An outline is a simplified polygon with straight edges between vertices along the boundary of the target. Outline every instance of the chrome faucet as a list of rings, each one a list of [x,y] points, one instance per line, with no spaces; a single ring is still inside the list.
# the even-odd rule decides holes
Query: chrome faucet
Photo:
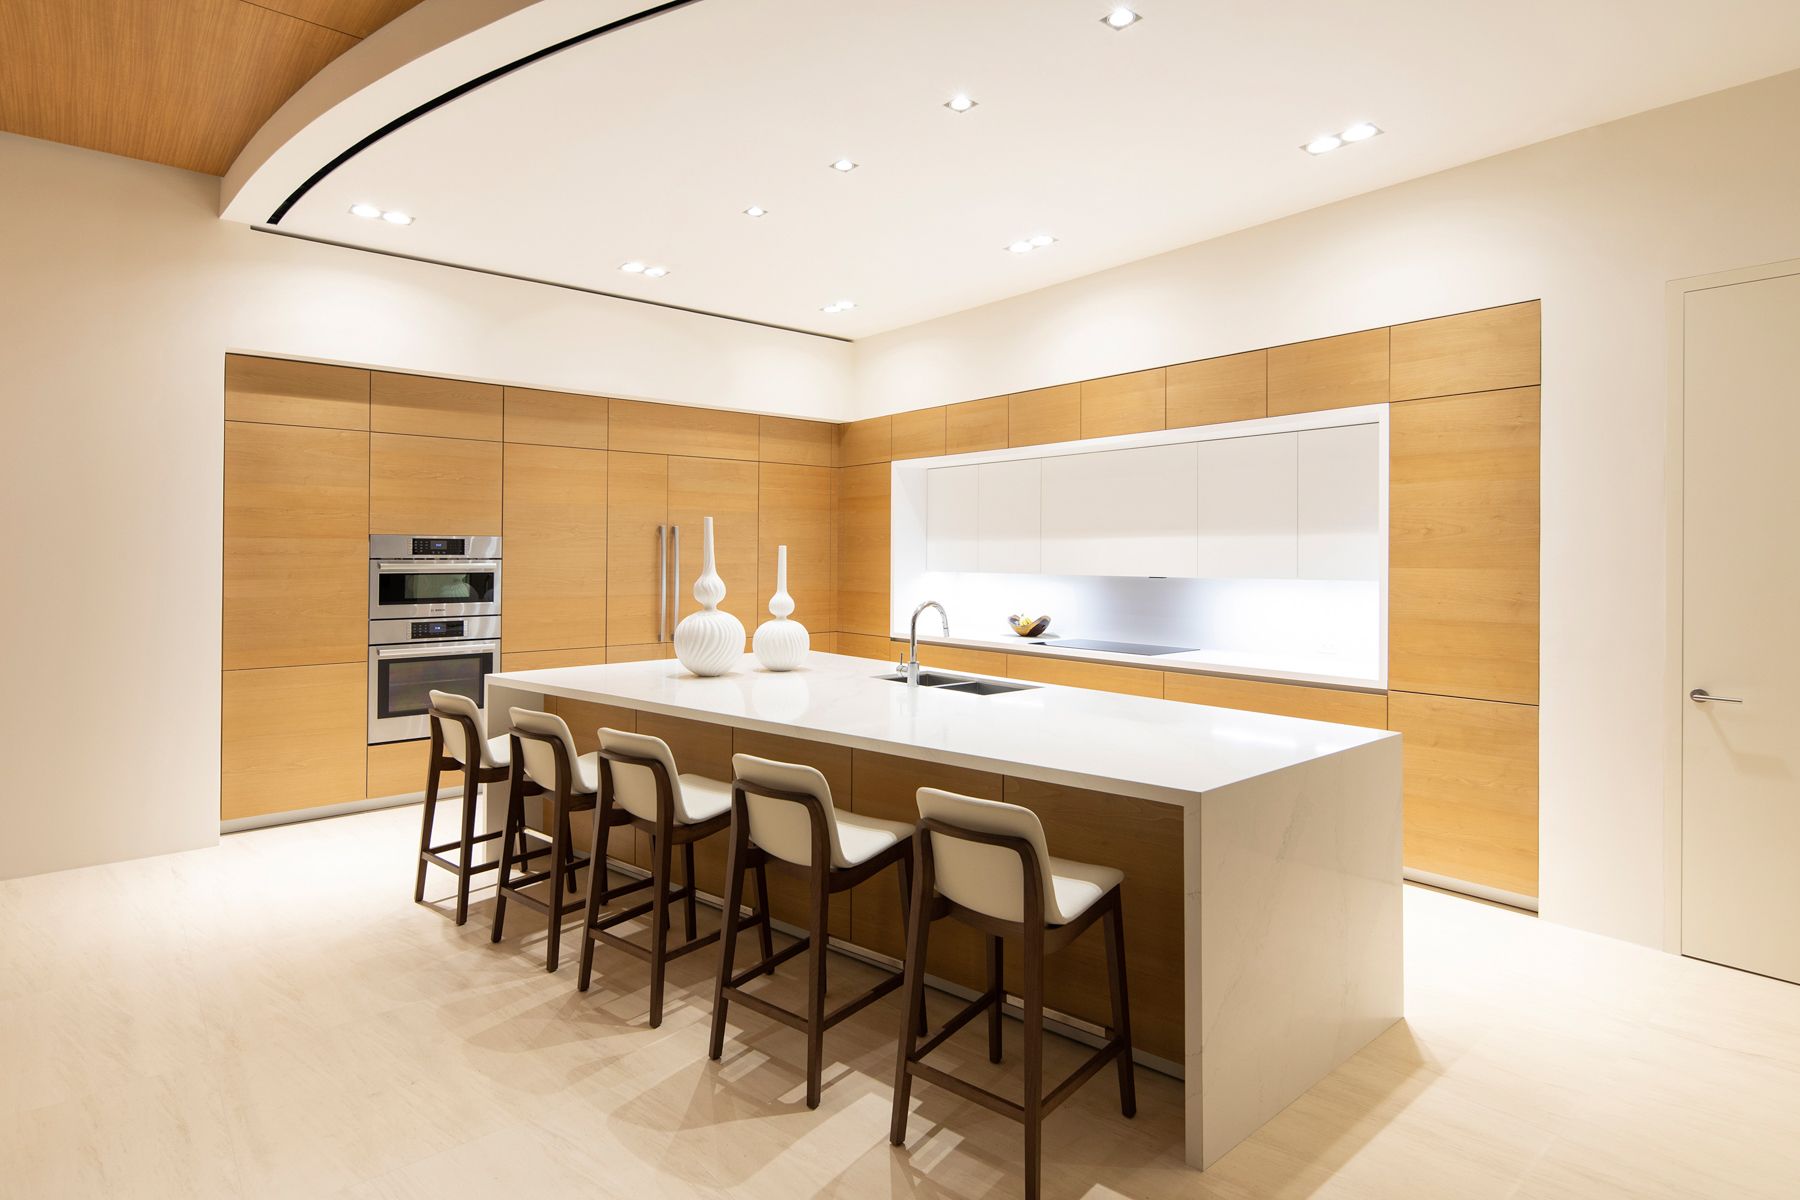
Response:
[[[928,609],[936,609],[941,619],[943,636],[949,637],[949,629],[947,613],[941,604],[933,600],[922,602],[915,610],[911,619],[908,657],[897,664],[898,671],[903,674],[909,686],[917,686],[919,681],[920,667],[917,654],[918,626],[920,616]]]

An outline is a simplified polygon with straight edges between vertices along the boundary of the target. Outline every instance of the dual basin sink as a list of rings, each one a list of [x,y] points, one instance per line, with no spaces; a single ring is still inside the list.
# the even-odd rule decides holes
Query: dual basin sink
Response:
[[[918,685],[950,692],[986,696],[1034,689],[1036,685],[1003,682],[930,671],[921,671],[918,678]],[[902,683],[906,683],[906,676],[901,673],[889,673],[875,677],[882,680]]]

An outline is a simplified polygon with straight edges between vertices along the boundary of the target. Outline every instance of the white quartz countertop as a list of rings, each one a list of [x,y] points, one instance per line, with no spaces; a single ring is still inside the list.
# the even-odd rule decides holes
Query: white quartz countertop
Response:
[[[920,644],[940,645],[1180,671],[1380,691],[1385,687],[1378,664],[1333,655],[1292,653],[1284,655],[1222,649],[1198,649],[1181,653],[1151,656],[1061,647],[1055,635],[1042,639],[1003,635],[990,637],[957,635],[928,637],[921,633]],[[1103,639],[1148,642],[1156,639]],[[891,635],[895,640],[906,641],[906,634]]]
[[[768,673],[748,654],[728,676],[698,678],[670,659],[492,674],[491,686],[647,711],[1183,805],[1215,789],[1398,735],[1375,730],[1051,685],[984,697],[876,679],[894,668],[883,661],[814,652],[796,672]]]

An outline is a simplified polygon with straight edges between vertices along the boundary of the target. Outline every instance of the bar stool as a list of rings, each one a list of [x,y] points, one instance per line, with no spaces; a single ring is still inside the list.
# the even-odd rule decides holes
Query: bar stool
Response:
[[[912,885],[912,829],[908,825],[835,810],[825,776],[811,766],[773,761],[738,753],[733,758],[731,837],[721,955],[716,985],[709,1057],[716,1062],[722,1055],[728,1004],[734,1001],[807,1034],[806,1105],[815,1109],[820,1102],[823,1033],[901,985],[903,976],[892,975],[826,1013],[829,898],[898,864],[903,919]],[[767,894],[758,878],[762,915],[763,961],[733,972],[744,870],[761,870],[767,862],[808,879],[808,936],[773,953],[767,920]],[[800,1015],[743,990],[747,981],[810,949],[807,1012]]]
[[[1028,808],[923,787],[916,795],[921,818],[914,842],[917,865],[906,951],[907,1017],[899,1043],[890,1142],[904,1145],[911,1080],[917,1077],[1024,1124],[1027,1198],[1033,1200],[1040,1194],[1043,1119],[1111,1060],[1116,1061],[1122,1114],[1132,1118],[1136,1111],[1120,895],[1123,874],[1116,869],[1050,857],[1039,817]],[[1042,1079],[1044,960],[1102,919],[1113,1017],[1106,1043],[1063,1081],[1046,1093]],[[1002,1061],[1001,1011],[1005,1001],[1002,937],[1017,936],[1023,942],[1024,1100],[1022,1106],[926,1064],[923,1059],[983,1010],[989,1011],[989,1060]],[[923,1011],[929,925],[941,917],[953,917],[982,931],[988,939],[988,989],[920,1045],[915,1017]]]
[[[597,778],[597,753],[578,755],[568,725],[556,714],[516,707],[511,709],[511,769],[508,805],[491,941],[500,942],[509,899],[547,917],[546,971],[553,973],[558,969],[563,918],[576,904],[564,896],[577,890],[576,873],[594,857],[573,850],[570,815],[596,808]],[[515,834],[523,845],[526,834],[524,799],[536,795],[547,796],[544,815],[551,839],[549,868],[525,874],[513,877],[513,841]],[[601,861],[593,869],[604,873],[605,830],[597,829],[594,851]],[[525,889],[546,881],[550,884],[547,901],[525,894]]]
[[[427,867],[438,866],[457,878],[455,924],[466,924],[471,877],[497,867],[499,862],[472,863],[474,848],[501,835],[497,833],[474,834],[474,824],[479,785],[503,782],[509,774],[509,741],[504,737],[488,738],[481,709],[467,696],[435,690],[429,693],[430,744],[414,902],[423,903]],[[436,845],[431,844],[442,776],[445,771],[459,771],[464,775],[459,838]],[[453,848],[459,852],[455,860],[444,856]]]
[[[661,1026],[667,962],[717,942],[719,931],[697,938],[694,844],[730,827],[731,785],[704,776],[678,773],[670,747],[661,738],[601,727],[599,736],[599,799],[595,817],[596,845],[601,845],[602,831],[618,823],[644,832],[652,838],[653,858],[651,878],[611,889],[605,886],[603,869],[591,872],[581,951],[578,990],[589,990],[595,947],[601,942],[645,959],[650,965],[650,1028]],[[648,913],[652,915],[651,947],[646,948],[611,933],[613,927]],[[671,904],[685,899],[684,942],[672,951],[668,948]],[[652,897],[628,909],[601,916],[608,900],[651,887]],[[682,854],[685,885],[673,890],[673,855],[678,847]],[[758,868],[759,910],[753,921],[766,922],[766,890]]]

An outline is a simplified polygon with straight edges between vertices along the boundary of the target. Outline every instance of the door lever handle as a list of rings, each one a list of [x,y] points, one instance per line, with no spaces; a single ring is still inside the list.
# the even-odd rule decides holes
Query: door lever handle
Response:
[[[1695,688],[1688,693],[1689,699],[1698,703],[1715,703],[1744,704],[1744,699],[1711,695],[1705,689]]]

